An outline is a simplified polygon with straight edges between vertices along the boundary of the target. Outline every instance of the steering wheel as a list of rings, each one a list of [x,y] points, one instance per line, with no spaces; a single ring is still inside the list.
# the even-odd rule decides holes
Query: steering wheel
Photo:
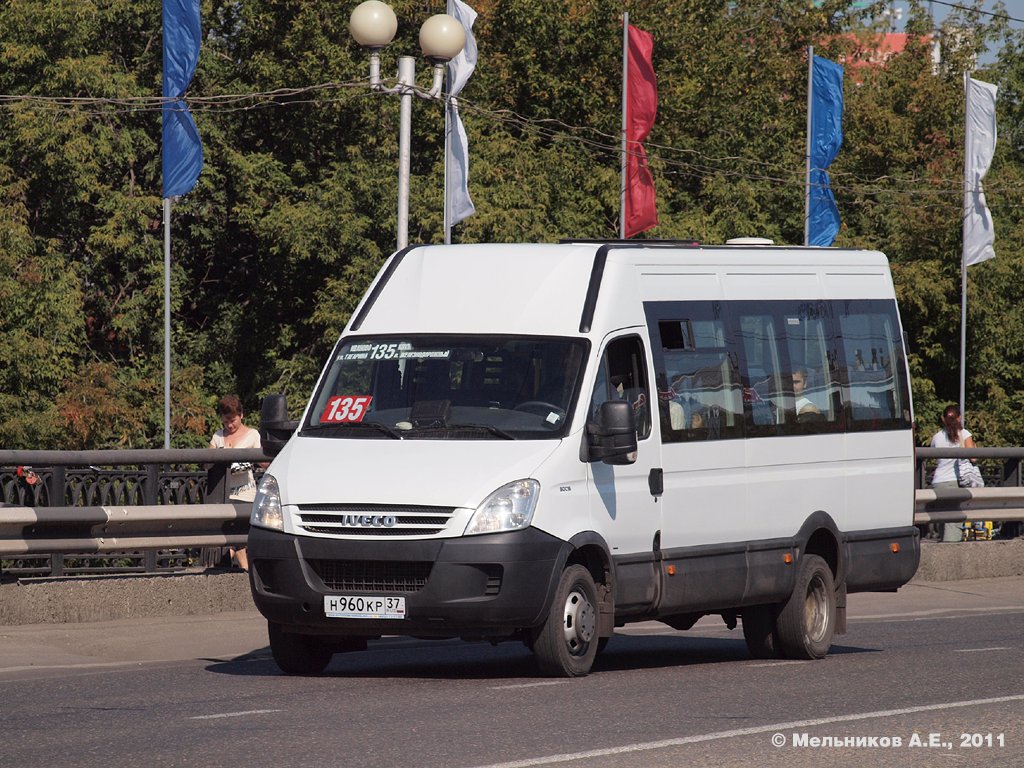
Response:
[[[532,401],[525,401],[516,405],[513,410],[521,411],[529,413],[545,418],[554,413],[558,416],[560,420],[565,417],[566,413],[563,409],[556,405],[545,401],[534,400]]]

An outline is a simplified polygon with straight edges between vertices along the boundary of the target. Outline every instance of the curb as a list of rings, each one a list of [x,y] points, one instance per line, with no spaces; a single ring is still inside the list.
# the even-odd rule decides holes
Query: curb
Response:
[[[254,610],[248,578],[245,573],[209,570],[162,575],[96,576],[68,578],[28,579],[0,585],[0,626],[35,624],[68,624],[141,618],[210,615],[223,612]],[[991,578],[1024,576],[1024,538],[1007,541],[962,542],[955,545],[927,541],[922,543],[921,562],[912,582],[942,582]]]
[[[950,543],[923,541],[920,564],[911,582],[936,582],[1020,576],[1024,575],[1024,538],[1002,541],[973,541]]]
[[[31,579],[0,585],[0,625],[47,624],[67,624],[141,618],[206,615],[229,611],[254,610],[247,574],[241,572],[202,571],[171,574]]]

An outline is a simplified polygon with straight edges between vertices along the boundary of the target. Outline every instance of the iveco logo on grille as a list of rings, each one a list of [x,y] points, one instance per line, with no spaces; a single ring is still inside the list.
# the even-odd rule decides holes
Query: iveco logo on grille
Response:
[[[343,515],[341,518],[341,524],[348,526],[375,527],[393,527],[396,523],[396,518],[392,515],[383,516],[355,515]]]

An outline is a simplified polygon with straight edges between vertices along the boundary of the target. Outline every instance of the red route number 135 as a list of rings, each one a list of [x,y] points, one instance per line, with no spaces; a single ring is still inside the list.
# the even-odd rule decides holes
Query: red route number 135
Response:
[[[365,415],[373,396],[352,396],[334,396],[329,399],[321,417],[322,422],[340,423],[351,422],[361,422]]]

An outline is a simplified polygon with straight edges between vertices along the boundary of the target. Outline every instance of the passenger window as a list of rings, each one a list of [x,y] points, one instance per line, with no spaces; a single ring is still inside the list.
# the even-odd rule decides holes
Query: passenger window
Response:
[[[826,304],[818,302],[808,302],[783,315],[790,372],[789,380],[784,399],[786,422],[804,425],[834,424],[838,418],[839,389],[834,374],[834,354],[830,354],[830,334]],[[829,431],[829,427],[800,427],[796,432]]]
[[[659,374],[659,402],[663,442],[669,442],[728,438],[742,436],[742,396],[735,358],[728,349],[726,324],[720,314],[720,305],[691,307],[696,312],[690,319],[658,321],[658,333],[661,343],[661,367]],[[699,317],[709,308],[708,317]]]
[[[840,374],[852,429],[864,429],[877,428],[891,422],[901,423],[909,420],[908,396],[901,384],[903,378],[893,373],[902,369],[902,345],[895,316],[891,309],[881,306],[882,302],[845,301],[839,319],[843,359]]]
[[[792,387],[788,376],[784,378],[780,356],[780,349],[783,338],[783,332],[772,314],[750,312],[739,316],[739,330],[745,364],[743,387],[743,399],[748,423],[752,428],[752,435],[765,435],[776,434],[787,419],[785,404],[787,392],[792,394]]]
[[[595,416],[601,404],[609,400],[629,400],[633,405],[637,427],[638,439],[645,439],[651,434],[650,395],[646,374],[647,369],[642,343],[639,337],[632,336],[613,340],[606,348],[599,367],[594,391],[591,398],[590,411],[591,417]]]

